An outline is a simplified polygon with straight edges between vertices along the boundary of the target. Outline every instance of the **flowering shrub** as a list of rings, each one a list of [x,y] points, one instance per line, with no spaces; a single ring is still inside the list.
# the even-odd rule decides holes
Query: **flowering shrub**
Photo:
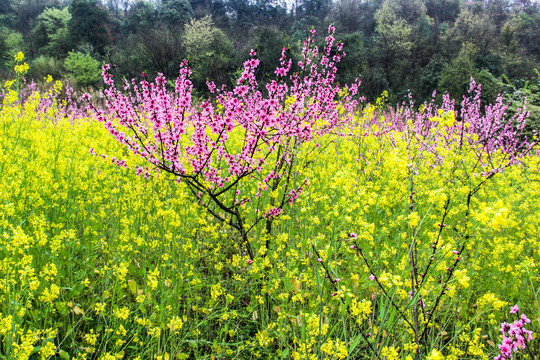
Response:
[[[349,119],[358,102],[352,99],[357,92],[357,83],[347,88],[347,92],[340,98],[341,88],[334,84],[337,64],[343,55],[342,44],[335,44],[334,29],[331,25],[325,48],[320,52],[311,36],[304,42],[303,59],[298,65],[301,71],[288,76],[290,83],[284,80],[291,70],[292,61],[286,59],[286,48],[282,53],[280,66],[274,71],[278,78],[267,85],[265,94],[258,89],[255,71],[259,64],[255,51],[251,51],[252,58],[244,62],[244,69],[233,90],[218,89],[213,83],[207,84],[217,99],[195,104],[192,98],[192,84],[189,78],[191,71],[186,62],[181,65],[180,76],[176,79],[174,93],[166,89],[166,79],[160,74],[152,84],[145,79],[139,83],[125,80],[122,91],[117,89],[108,66],[104,67],[106,110],[92,107],[97,118],[116,139],[136,155],[146,160],[152,168],[170,173],[186,184],[201,205],[216,218],[238,230],[247,247],[251,260],[254,256],[246,236],[260,220],[267,219],[268,231],[272,220],[281,214],[285,205],[294,202],[307,184],[307,180],[294,181],[297,164],[305,165],[312,160],[314,149],[299,159],[301,148]],[[150,175],[146,168],[139,167],[137,173],[146,177]],[[245,204],[256,201],[256,208],[246,209]]]
[[[406,285],[401,273],[391,281],[385,271],[379,277],[364,249],[371,247],[369,243],[362,244],[358,240],[359,229],[354,229],[345,240],[350,242],[349,250],[356,253],[370,275],[369,279],[374,282],[402,321],[414,335],[415,357],[421,359],[421,353],[427,350],[424,344],[444,296],[452,296],[455,290],[450,284],[456,281],[463,287],[470,287],[466,269],[457,269],[474,235],[474,228],[471,223],[471,213],[475,211],[473,200],[477,194],[496,175],[527,157],[538,143],[537,139],[524,136],[527,114],[526,109],[519,109],[510,119],[506,115],[507,104],[503,104],[501,97],[481,111],[480,86],[471,79],[470,95],[462,101],[460,115],[457,122],[453,102],[445,95],[442,106],[438,107],[434,103],[424,104],[418,113],[414,108],[414,104],[404,105],[378,117],[368,117],[363,125],[356,129],[364,138],[373,134],[379,139],[380,147],[390,146],[396,154],[404,154],[406,159],[393,170],[393,175],[405,182],[405,187],[401,186],[402,203],[408,204],[406,210],[398,211],[408,226],[401,233],[402,239],[410,241],[401,263],[408,264],[409,291],[402,293],[405,301],[395,301],[395,295],[388,292],[392,284]],[[501,200],[497,200],[496,210],[484,209],[484,213],[489,212],[491,218],[481,216],[496,232],[507,226],[508,209]],[[435,226],[438,231],[434,232],[422,225],[427,216],[441,219]],[[332,284],[339,281],[329,273],[319,253],[314,249],[318,261],[322,263],[327,276]],[[360,150],[358,161],[368,163],[366,152]],[[460,220],[451,225],[452,234],[447,229],[450,216]],[[451,187],[460,187],[457,192],[447,192],[444,183]],[[369,177],[378,182],[380,174],[374,173]],[[432,181],[431,174],[438,174],[439,182]],[[363,141],[357,141],[360,149],[364,148]],[[337,288],[334,284],[333,296],[338,295]],[[430,206],[425,208],[428,194]],[[384,159],[376,157],[379,164]]]

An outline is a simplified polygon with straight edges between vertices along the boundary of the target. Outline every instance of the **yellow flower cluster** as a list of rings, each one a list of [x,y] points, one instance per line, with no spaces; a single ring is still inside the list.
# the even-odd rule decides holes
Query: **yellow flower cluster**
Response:
[[[14,56],[14,60],[15,60],[17,64],[15,65],[14,70],[18,75],[22,75],[26,74],[29,68],[29,65],[25,62],[21,64],[25,57],[22,51],[20,51]]]

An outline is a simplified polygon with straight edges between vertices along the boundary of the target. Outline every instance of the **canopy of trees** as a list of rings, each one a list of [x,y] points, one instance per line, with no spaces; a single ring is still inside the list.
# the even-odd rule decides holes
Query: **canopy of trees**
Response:
[[[529,0],[288,0],[132,0],[0,0],[0,78],[10,77],[13,54],[22,49],[31,62],[28,77],[39,81],[48,69],[55,76],[77,80],[79,85],[99,86],[99,78],[88,73],[91,60],[117,64],[116,70],[125,77],[137,77],[144,71],[150,76],[162,73],[169,77],[176,77],[181,60],[188,59],[192,66],[194,83],[198,94],[205,96],[207,78],[223,84],[232,83],[251,48],[258,48],[262,63],[261,74],[271,79],[273,67],[277,65],[281,47],[286,46],[293,57],[297,55],[308,30],[314,28],[324,32],[329,24],[335,24],[348,56],[344,61],[338,75],[339,81],[346,82],[359,77],[362,81],[362,92],[369,98],[375,98],[384,90],[389,90],[392,101],[397,101],[410,91],[419,101],[429,98],[434,90],[447,91],[458,98],[465,92],[471,76],[483,83],[486,96],[493,97],[504,90],[537,78],[535,70],[540,67],[540,4]],[[77,74],[78,69],[85,69],[85,74]]]

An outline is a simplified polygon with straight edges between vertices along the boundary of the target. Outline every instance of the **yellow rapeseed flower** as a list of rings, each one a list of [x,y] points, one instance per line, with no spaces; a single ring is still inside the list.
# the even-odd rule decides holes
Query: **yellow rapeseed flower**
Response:
[[[28,71],[29,67],[29,66],[26,62],[22,64],[19,64],[15,65],[14,69],[16,73],[23,75]]]
[[[409,216],[409,226],[412,228],[416,227],[420,221],[421,219],[418,214],[417,212],[412,212]]]
[[[22,61],[24,58],[24,53],[21,51],[20,51],[15,55],[14,60],[18,62]]]
[[[427,360],[443,360],[445,359],[441,352],[436,349],[432,349],[431,353],[428,355]]]

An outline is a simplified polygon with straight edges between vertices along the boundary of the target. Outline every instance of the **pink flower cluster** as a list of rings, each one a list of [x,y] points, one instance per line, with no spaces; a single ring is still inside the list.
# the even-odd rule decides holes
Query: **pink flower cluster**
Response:
[[[342,89],[335,81],[338,63],[344,55],[341,43],[336,45],[334,36],[335,28],[330,25],[325,47],[321,50],[315,45],[314,30],[304,43],[302,60],[298,64],[299,72],[291,73],[292,60],[287,58],[287,48],[283,49],[279,65],[275,71],[277,78],[266,84],[266,89],[262,90],[255,75],[260,62],[253,50],[243,65],[243,70],[233,89],[228,90],[211,82],[207,83],[212,96],[210,100],[197,102],[192,99],[193,84],[189,79],[191,71],[187,62],[181,63],[179,76],[175,82],[174,92],[168,89],[165,77],[160,73],[152,83],[144,75],[142,81],[124,80],[121,89],[117,87],[108,65],[103,66],[105,108],[95,107],[86,95],[91,110],[112,136],[136,155],[148,161],[153,169],[171,173],[180,181],[185,182],[202,204],[202,197],[210,197],[204,204],[215,215],[219,215],[208,207],[212,204],[221,211],[239,217],[238,207],[262,197],[264,192],[281,190],[281,198],[264,217],[272,218],[280,215],[284,205],[294,203],[308,182],[292,187],[293,170],[301,146],[351,120],[358,102],[355,98],[358,91],[359,81]],[[148,172],[139,167],[135,173],[146,176]],[[250,194],[246,190],[253,183],[257,188]]]
[[[62,91],[53,91],[54,83],[50,83],[40,86],[34,81],[27,83],[23,77],[21,88],[19,92],[19,103],[24,104],[30,99],[34,93],[40,93],[37,106],[35,110],[37,114],[44,114],[50,109],[54,110],[52,114],[49,111],[47,119],[53,114],[52,122],[55,122],[62,118],[74,119],[87,117],[86,106],[81,106],[81,101],[79,101],[79,94],[70,86],[69,81],[64,82]],[[6,94],[4,89],[0,89],[0,102],[1,104]]]
[[[507,360],[513,358],[513,354],[517,353],[521,350],[526,349],[526,342],[530,342],[533,338],[533,332],[526,329],[524,325],[531,322],[523,313],[520,318],[511,324],[505,322],[501,324],[501,332],[503,336],[503,340],[498,346],[500,350],[501,354],[495,357],[494,360]],[[510,309],[510,313],[518,313],[520,308],[516,305]]]
[[[508,111],[510,104],[505,103],[500,95],[493,104],[483,105],[481,101],[481,85],[471,78],[468,95],[464,97],[458,110],[454,100],[447,94],[443,95],[442,105],[436,105],[434,91],[432,101],[424,103],[419,112],[416,108],[410,94],[408,102],[404,102],[398,106],[381,112],[375,116],[369,125],[380,125],[376,130],[375,135],[390,133],[396,130],[400,133],[408,133],[416,138],[425,140],[420,142],[419,152],[429,152],[436,156],[433,166],[442,163],[445,159],[437,153],[436,148],[440,145],[447,145],[455,143],[456,136],[460,147],[467,143],[473,147],[478,163],[478,169],[482,176],[489,176],[502,171],[507,167],[519,163],[521,158],[530,154],[532,150],[540,140],[534,138],[535,133],[526,137],[525,128],[529,114],[525,106],[519,109],[511,116]],[[455,114],[455,121],[444,122],[440,114]],[[502,154],[499,161],[494,161],[496,153]],[[447,126],[439,126],[442,121]],[[380,118],[384,118],[384,122],[380,123]],[[440,118],[440,122],[433,121]]]

